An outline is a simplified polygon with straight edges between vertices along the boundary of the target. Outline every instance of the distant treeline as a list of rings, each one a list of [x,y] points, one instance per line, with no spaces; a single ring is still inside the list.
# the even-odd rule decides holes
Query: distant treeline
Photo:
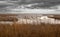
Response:
[[[3,17],[0,16],[0,21],[11,21],[12,22],[17,21],[19,20],[15,17],[5,17],[7,16]]]

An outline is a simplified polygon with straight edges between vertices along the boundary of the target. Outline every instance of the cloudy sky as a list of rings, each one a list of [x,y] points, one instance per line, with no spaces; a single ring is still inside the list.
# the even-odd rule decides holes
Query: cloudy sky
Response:
[[[27,12],[26,11],[24,12],[22,9],[22,12],[9,12],[10,11],[5,8],[7,7],[11,7],[9,6],[15,7],[16,6],[20,6],[20,4],[24,3],[22,4],[29,3],[40,3],[43,2],[44,4],[40,6],[44,7],[53,6],[60,5],[60,0],[0,0],[0,13],[37,13],[38,11],[38,13],[47,14],[60,14],[60,11],[56,10],[58,11],[53,10],[52,12],[50,9],[48,10],[43,11],[45,10],[38,10],[37,8],[37,11],[35,10],[32,11],[27,9]],[[9,1],[18,1],[16,2],[7,2]],[[6,2],[3,2],[4,1]],[[39,4],[39,5],[40,5],[41,4]],[[49,10],[50,10],[50,11],[49,12]],[[34,11],[35,11],[36,12],[34,12]],[[6,12],[6,11],[7,11],[7,12]]]

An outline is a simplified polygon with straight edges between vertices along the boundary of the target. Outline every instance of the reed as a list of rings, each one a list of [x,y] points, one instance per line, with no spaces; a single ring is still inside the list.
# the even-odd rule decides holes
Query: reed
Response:
[[[60,25],[56,24],[58,25],[46,24],[37,25],[25,24],[19,24],[15,23],[11,25],[9,24],[0,24],[0,37],[60,37]]]

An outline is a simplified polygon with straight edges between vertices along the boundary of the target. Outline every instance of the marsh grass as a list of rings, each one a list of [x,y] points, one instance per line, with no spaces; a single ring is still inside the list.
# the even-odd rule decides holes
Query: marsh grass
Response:
[[[37,25],[25,24],[16,24],[16,23],[12,25],[6,24],[0,24],[0,37],[60,37],[60,25],[56,25],[46,24]]]

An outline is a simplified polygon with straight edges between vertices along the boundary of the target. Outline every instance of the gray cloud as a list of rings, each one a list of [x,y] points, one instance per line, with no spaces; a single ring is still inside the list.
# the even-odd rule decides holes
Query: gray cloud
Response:
[[[18,1],[18,2],[10,4],[7,4],[11,2],[6,3],[2,2],[4,3],[0,3],[0,13],[9,13],[9,10],[6,9],[6,7],[13,6],[13,7],[16,6],[17,3],[17,6],[20,6],[20,4],[31,3],[38,3],[43,2],[44,4],[40,6],[42,7],[46,7],[58,5],[60,4],[60,0],[7,0],[10,1]],[[6,0],[0,0],[1,1],[8,1]],[[51,13],[46,13],[49,14]],[[55,13],[57,13],[56,11]],[[39,3],[39,5],[40,5],[40,4]],[[42,11],[42,13],[43,13],[43,12]],[[54,15],[54,12],[53,13]],[[59,12],[58,13],[59,15]]]

